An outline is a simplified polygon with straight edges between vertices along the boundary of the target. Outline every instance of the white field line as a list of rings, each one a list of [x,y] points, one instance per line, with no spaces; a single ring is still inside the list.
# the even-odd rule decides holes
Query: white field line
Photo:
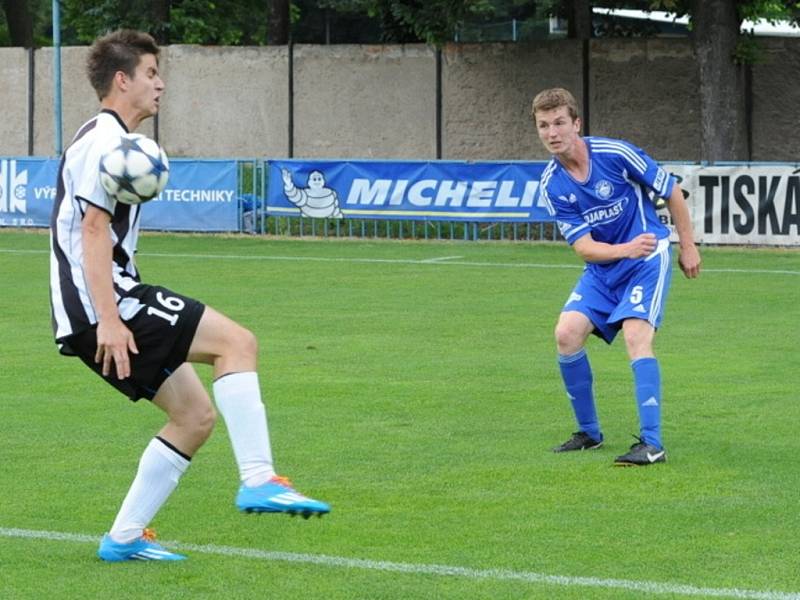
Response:
[[[441,257],[436,257],[427,259],[423,259],[419,262],[426,263],[432,263],[449,261],[464,258],[461,256],[445,256]]]
[[[482,569],[430,564],[405,563],[341,557],[318,554],[292,553],[212,545],[200,545],[176,542],[163,542],[166,547],[178,550],[267,561],[317,565],[327,567],[345,569],[357,569],[418,575],[430,575],[492,581],[513,581],[554,586],[628,590],[651,594],[748,599],[757,600],[800,600],[800,592],[761,591],[732,588],[712,588],[674,583],[602,578],[549,575],[534,572],[503,569]],[[101,536],[0,527],[0,537],[72,542],[97,544]]]
[[[434,257],[427,259],[390,259],[347,257],[282,256],[216,254],[158,253],[146,253],[139,253],[139,256],[161,258],[176,258],[206,260],[213,259],[255,261],[323,262],[342,263],[425,265],[443,265],[496,268],[565,269],[574,270],[583,268],[582,264],[505,263],[495,262],[462,261],[452,260],[459,257]],[[725,269],[703,268],[701,273],[728,273],[789,275],[800,276],[800,271],[771,269],[743,269],[733,268]],[[28,250],[0,249],[0,253],[15,254],[43,254],[50,252],[46,250]]]

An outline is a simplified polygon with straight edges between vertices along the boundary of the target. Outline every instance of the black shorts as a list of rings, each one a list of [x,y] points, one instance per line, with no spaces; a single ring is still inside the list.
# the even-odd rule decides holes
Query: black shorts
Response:
[[[123,380],[117,379],[115,365],[111,365],[111,373],[107,376],[102,376],[102,363],[94,362],[97,348],[96,325],[85,331],[69,337],[64,340],[82,361],[111,385],[134,401],[143,398],[152,399],[162,384],[186,359],[205,307],[201,302],[174,292],[164,287],[139,284],[124,296],[136,300],[143,305],[132,319],[123,322],[133,334],[139,354],[130,353],[131,375]]]

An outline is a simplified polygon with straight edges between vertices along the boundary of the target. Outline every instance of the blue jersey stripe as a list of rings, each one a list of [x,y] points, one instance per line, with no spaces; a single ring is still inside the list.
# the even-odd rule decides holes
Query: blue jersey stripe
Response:
[[[638,171],[643,174],[647,171],[647,163],[630,148],[619,144],[599,143],[594,142],[591,146],[593,152],[617,154],[621,156]]]

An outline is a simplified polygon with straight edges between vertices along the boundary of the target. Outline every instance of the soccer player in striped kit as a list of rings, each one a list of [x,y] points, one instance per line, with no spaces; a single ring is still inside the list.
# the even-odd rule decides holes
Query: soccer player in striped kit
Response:
[[[90,49],[87,66],[90,81],[100,100],[101,112],[82,126],[64,153],[59,170],[57,192],[51,219],[51,302],[55,338],[62,354],[77,356],[106,381],[133,401],[145,398],[166,413],[167,422],[144,450],[135,478],[111,528],[102,540],[97,554],[105,561],[148,560],[179,560],[186,558],[155,543],[147,526],[175,488],[197,450],[209,438],[217,417],[214,405],[191,363],[204,363],[214,367],[213,397],[227,427],[242,480],[235,503],[243,512],[277,512],[307,516],[329,512],[329,505],[298,493],[286,478],[276,476],[257,372],[257,341],[250,331],[203,303],[160,286],[142,284],[135,260],[141,206],[119,203],[107,196],[99,182],[99,161],[110,140],[135,129],[146,119],[156,114],[165,88],[159,73],[159,48],[149,34],[122,29],[98,39]]]
[[[679,239],[679,265],[687,278],[699,276],[701,260],[694,239],[688,207],[676,179],[657,165],[644,151],[625,141],[598,137],[581,137],[577,103],[570,92],[559,87],[541,91],[533,100],[532,115],[541,142],[553,157],[542,174],[540,191],[564,238],[587,265],[561,311],[555,331],[560,371],[577,421],[578,431],[553,451],[560,452],[599,448],[604,441],[595,406],[592,372],[584,345],[592,333],[611,343],[621,328],[632,368],[640,425],[639,437],[626,453],[614,459],[616,465],[649,465],[667,460],[661,433],[661,379],[659,365],[653,351],[654,336],[662,320],[671,277],[670,230],[659,220],[649,194],[665,199]]]

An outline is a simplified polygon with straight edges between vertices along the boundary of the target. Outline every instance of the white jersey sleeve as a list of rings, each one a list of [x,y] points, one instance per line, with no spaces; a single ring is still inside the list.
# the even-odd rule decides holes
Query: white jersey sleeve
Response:
[[[72,196],[83,203],[87,202],[113,215],[116,202],[107,195],[100,182],[99,167],[101,157],[118,133],[111,128],[97,127],[76,142],[65,164],[66,175],[73,184]]]

